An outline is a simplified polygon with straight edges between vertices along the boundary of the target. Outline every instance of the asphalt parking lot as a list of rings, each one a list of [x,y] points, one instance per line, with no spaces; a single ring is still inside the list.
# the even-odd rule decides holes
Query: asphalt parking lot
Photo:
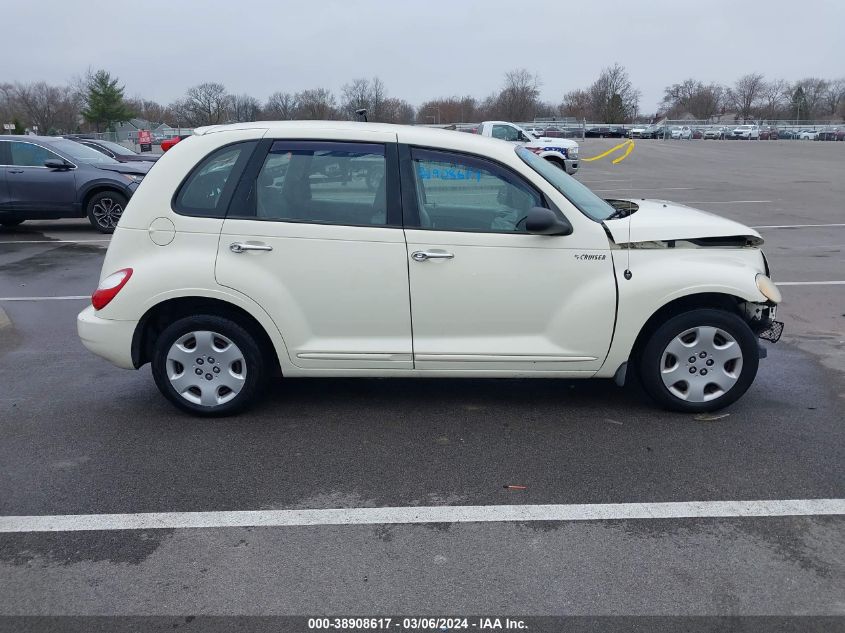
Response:
[[[636,389],[620,389],[608,381],[327,379],[278,381],[260,405],[241,417],[208,421],[181,415],[159,396],[147,367],[137,372],[118,370],[86,351],[76,337],[75,317],[95,285],[108,241],[81,221],[31,222],[0,236],[0,516],[366,508],[843,499],[845,489],[845,142],[641,141],[626,160],[583,162],[578,178],[605,197],[663,198],[705,209],[760,228],[775,281],[782,284],[785,337],[769,353],[749,394],[719,415],[693,416],[658,411]],[[841,630],[845,613],[845,518],[838,516],[760,516],[601,520],[454,522],[29,532],[0,534],[0,615],[181,615],[470,614],[618,616],[840,616],[803,622],[803,630]],[[587,139],[581,157],[596,155],[620,141]]]

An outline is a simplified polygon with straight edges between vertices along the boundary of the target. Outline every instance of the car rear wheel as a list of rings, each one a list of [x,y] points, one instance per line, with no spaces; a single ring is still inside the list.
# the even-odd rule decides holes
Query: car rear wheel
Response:
[[[237,413],[254,401],[267,376],[266,363],[254,337],[237,323],[222,317],[205,315],[182,318],[165,329],[156,340],[152,361],[152,371],[155,382],[162,394],[180,409],[201,416],[219,416]]]
[[[88,202],[86,208],[86,212],[89,220],[94,227],[99,231],[103,233],[113,233],[121,216],[127,204],[127,198],[121,193],[109,191],[105,191],[93,195]]]
[[[704,412],[717,410],[729,405],[741,397],[750,386],[756,376],[759,360],[759,350],[756,338],[747,324],[737,314],[715,309],[696,309],[670,318],[652,334],[641,353],[638,366],[640,378],[645,389],[653,399],[666,408],[686,412]]]
[[[566,172],[566,165],[564,161],[554,156],[551,156],[545,159],[548,162]]]

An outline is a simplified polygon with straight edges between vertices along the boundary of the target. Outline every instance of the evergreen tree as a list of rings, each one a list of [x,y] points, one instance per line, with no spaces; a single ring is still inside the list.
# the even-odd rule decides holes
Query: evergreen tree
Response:
[[[807,98],[803,88],[799,85],[793,93],[791,100],[792,117],[796,120],[809,119],[810,115]]]
[[[86,121],[95,125],[97,132],[101,132],[101,126],[109,127],[113,123],[128,120],[133,117],[134,113],[124,100],[124,87],[118,85],[118,78],[112,78],[109,72],[101,69],[91,76],[87,84],[86,105],[81,114]]]

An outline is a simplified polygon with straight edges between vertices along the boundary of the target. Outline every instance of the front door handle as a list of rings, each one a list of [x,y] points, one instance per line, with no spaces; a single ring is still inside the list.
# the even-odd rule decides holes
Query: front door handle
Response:
[[[455,254],[444,251],[438,251],[414,251],[411,256],[414,261],[419,262],[424,262],[433,259],[453,259]]]
[[[13,174],[17,174],[24,173],[24,170],[20,169],[16,170],[11,170],[11,169],[7,172]]]
[[[252,250],[255,251],[271,251],[273,250],[272,246],[263,243],[245,242],[234,242],[229,245],[230,250],[234,253],[241,253]]]

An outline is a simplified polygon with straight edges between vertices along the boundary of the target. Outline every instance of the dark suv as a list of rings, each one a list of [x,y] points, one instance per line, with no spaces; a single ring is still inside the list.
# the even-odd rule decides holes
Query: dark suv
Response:
[[[104,233],[112,233],[129,199],[152,164],[143,162],[121,163],[95,150],[68,139],[36,136],[0,136],[0,226],[13,226],[29,219],[55,219],[87,216],[94,227]]]

